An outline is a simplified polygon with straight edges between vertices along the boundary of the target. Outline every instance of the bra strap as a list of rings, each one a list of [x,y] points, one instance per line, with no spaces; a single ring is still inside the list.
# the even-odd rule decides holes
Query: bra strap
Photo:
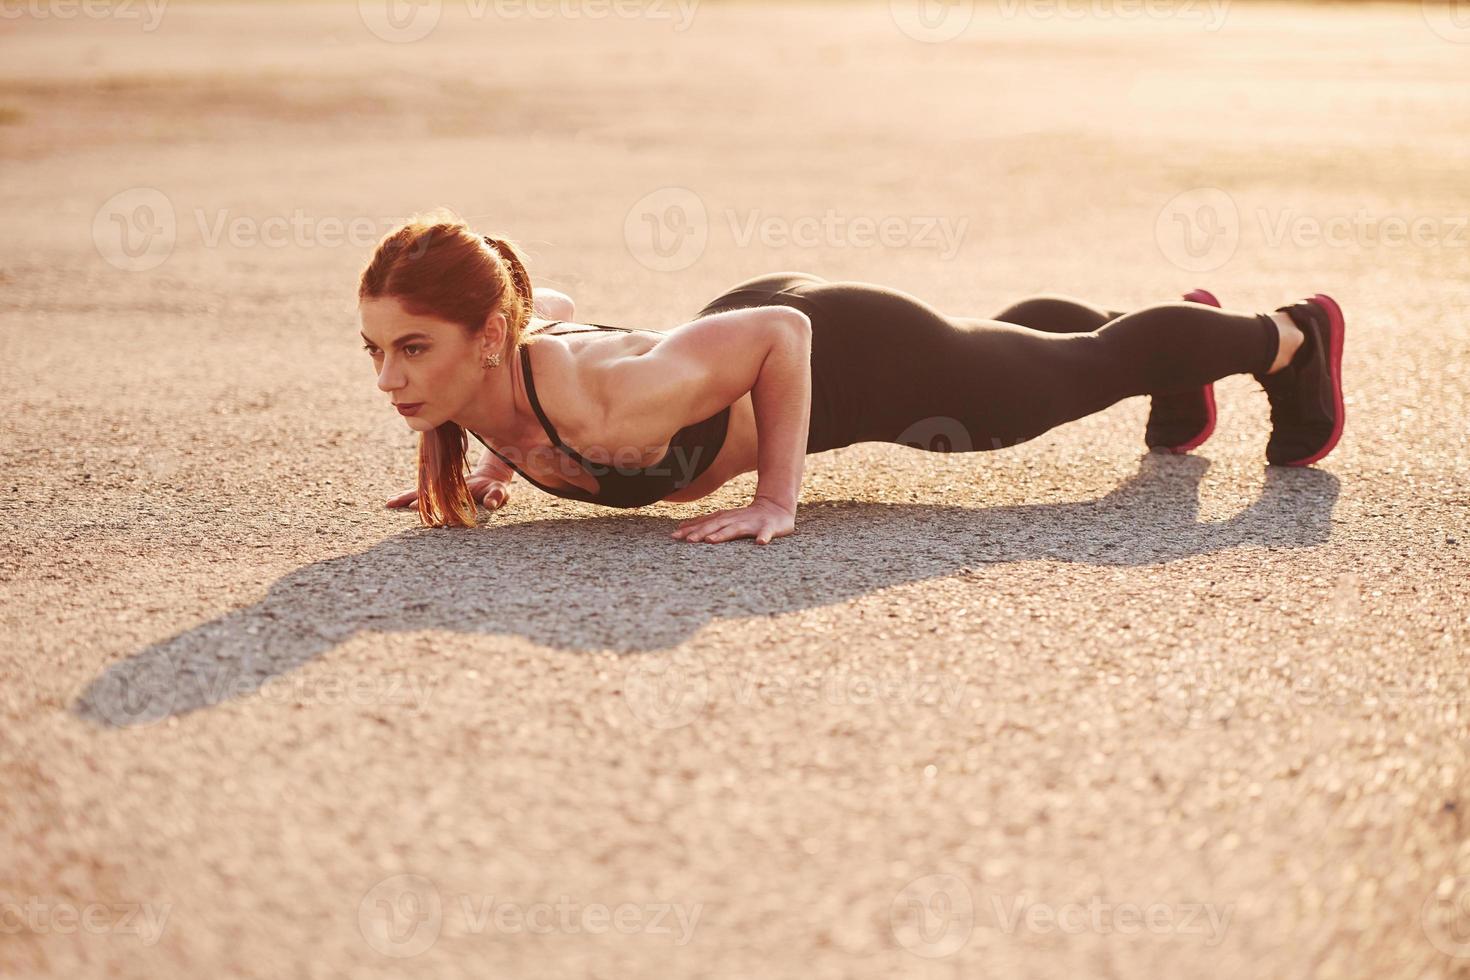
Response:
[[[544,412],[537,395],[532,371],[529,350],[531,345],[522,345],[520,349],[523,371],[528,398],[537,417],[553,444],[567,453],[580,465],[590,465],[582,456],[562,441],[554,426]]]

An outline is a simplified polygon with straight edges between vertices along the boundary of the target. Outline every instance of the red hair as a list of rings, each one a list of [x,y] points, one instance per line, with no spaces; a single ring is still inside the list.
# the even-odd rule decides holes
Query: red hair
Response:
[[[511,242],[477,234],[464,221],[444,210],[413,218],[383,238],[360,278],[359,299],[396,298],[410,314],[432,316],[461,325],[470,337],[481,332],[488,317],[498,310],[505,311],[509,327],[504,363],[517,351],[532,314],[533,292],[521,251]],[[458,424],[448,420],[432,431],[420,433],[418,476],[418,512],[423,525],[477,527],[476,506],[465,481],[467,434]]]

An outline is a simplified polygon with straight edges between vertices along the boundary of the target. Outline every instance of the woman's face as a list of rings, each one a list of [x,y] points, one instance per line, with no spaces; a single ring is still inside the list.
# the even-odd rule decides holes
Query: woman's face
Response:
[[[471,337],[461,325],[429,316],[408,313],[397,298],[385,297],[360,301],[363,340],[377,375],[377,384],[414,430],[429,431],[462,413],[462,409],[474,399],[483,380],[483,332]]]

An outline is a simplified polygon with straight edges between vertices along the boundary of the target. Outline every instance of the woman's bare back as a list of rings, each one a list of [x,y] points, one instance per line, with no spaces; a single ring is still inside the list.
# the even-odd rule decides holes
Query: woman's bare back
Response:
[[[644,468],[657,464],[669,451],[668,441],[681,424],[671,419],[663,445],[638,446],[636,458],[631,449],[612,444],[614,437],[602,429],[600,406],[586,396],[588,376],[613,359],[643,355],[654,349],[661,339],[656,333],[588,330],[561,334],[580,325],[573,322],[535,319],[528,326],[533,379],[539,402],[564,443],[594,463]],[[690,484],[664,498],[676,502],[692,501],[708,495],[738,474],[754,470],[758,455],[752,398],[748,392],[731,405],[727,436],[713,463]],[[570,486],[597,493],[598,480],[556,448],[539,424],[512,447],[497,447],[503,453],[518,452],[517,464],[532,478],[553,488]],[[615,387],[604,392],[608,402],[616,405],[619,393]]]

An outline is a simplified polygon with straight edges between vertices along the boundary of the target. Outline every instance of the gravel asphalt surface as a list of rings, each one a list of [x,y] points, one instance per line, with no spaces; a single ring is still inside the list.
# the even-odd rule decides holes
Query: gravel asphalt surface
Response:
[[[1467,675],[1470,23],[1437,6],[1010,0],[980,5],[627,3],[261,4],[7,4],[0,29],[0,383],[8,398],[0,492],[0,974],[24,978],[375,977],[1470,977],[1470,684]],[[1022,296],[1052,291],[1127,310],[1205,286],[1233,309],[1261,311],[1322,291],[1347,311],[1348,430],[1335,453],[1310,470],[1266,468],[1267,400],[1248,376],[1220,381],[1217,434],[1194,456],[1148,455],[1141,397],[1003,451],[951,455],[870,443],[809,458],[796,534],[766,546],[673,542],[675,521],[748,500],[753,474],[704,501],[620,511],[556,499],[524,485],[476,531],[431,531],[381,502],[413,481],[415,437],[385,403],[356,334],[355,279],[380,234],[410,213],[440,204],[526,246],[535,282],[573,294],[583,319],[670,329],[740,279],[782,269],[890,285],[957,315],[988,316]]]

